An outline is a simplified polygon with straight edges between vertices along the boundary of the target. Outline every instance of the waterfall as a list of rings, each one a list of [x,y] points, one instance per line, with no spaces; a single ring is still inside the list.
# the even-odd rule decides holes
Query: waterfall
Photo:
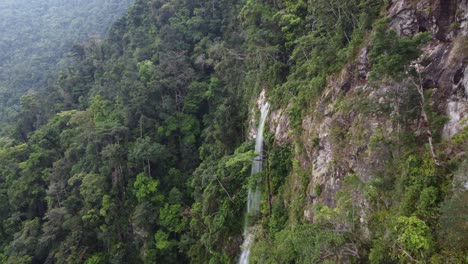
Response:
[[[247,205],[247,214],[244,226],[244,241],[242,247],[242,252],[239,260],[239,264],[248,264],[250,252],[250,248],[254,238],[252,234],[249,229],[249,217],[255,216],[259,212],[260,206],[260,199],[261,193],[259,187],[257,183],[254,190],[253,187],[249,188],[248,194]],[[256,138],[255,151],[259,155],[254,158],[252,164],[251,175],[253,175],[261,171],[262,171],[263,159],[263,132],[266,119],[268,114],[269,108],[269,103],[265,103],[261,109],[261,114],[258,126]]]

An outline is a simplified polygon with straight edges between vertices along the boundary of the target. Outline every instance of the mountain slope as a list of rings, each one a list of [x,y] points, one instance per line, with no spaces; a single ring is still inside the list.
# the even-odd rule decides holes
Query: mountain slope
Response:
[[[26,96],[10,137],[2,139],[0,152],[0,262],[12,263],[235,263],[239,257],[249,187],[261,190],[260,214],[247,217],[254,238],[249,263],[462,263],[466,261],[467,177],[467,84],[466,69],[467,1],[371,1],[367,0],[259,1],[223,1],[138,0],[126,16],[115,23],[105,40],[95,39],[73,47],[72,64],[43,92]],[[254,158],[253,143],[259,108],[268,101],[272,105],[265,132],[264,170],[250,176],[250,167]]]
[[[0,3],[0,47],[1,51],[0,56],[0,121],[4,121],[15,114],[19,107],[19,98],[30,90],[44,89],[48,84],[56,78],[59,67],[74,44],[80,43],[90,37],[100,38],[117,19],[122,16],[133,1],[92,1],[88,0],[70,1],[45,0],[37,1],[17,1],[5,0]]]

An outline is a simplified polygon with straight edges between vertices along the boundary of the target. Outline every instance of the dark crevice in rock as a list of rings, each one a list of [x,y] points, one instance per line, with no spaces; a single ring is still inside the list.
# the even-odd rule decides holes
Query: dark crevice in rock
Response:
[[[345,92],[345,94],[349,91],[351,87],[351,83],[349,81],[344,84],[343,85],[341,89]]]
[[[462,68],[459,68],[456,72],[454,76],[454,82],[453,82],[455,85],[460,83],[461,80],[464,76],[464,67],[460,67]]]
[[[438,87],[437,83],[433,80],[431,79],[428,79],[424,80],[423,84],[423,88],[425,89],[436,88]]]
[[[436,7],[434,14],[437,20],[437,25],[439,29],[435,35],[436,39],[443,41],[447,41],[447,35],[450,30],[450,27],[456,15],[457,7],[459,0],[439,0]]]

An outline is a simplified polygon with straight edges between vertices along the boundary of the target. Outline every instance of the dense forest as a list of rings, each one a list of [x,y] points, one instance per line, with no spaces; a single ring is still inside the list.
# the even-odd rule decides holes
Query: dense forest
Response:
[[[73,0],[68,1],[58,0],[1,0],[0,6],[0,125],[5,126],[7,120],[14,119],[18,111],[20,103],[20,97],[28,91],[35,91],[43,89],[57,77],[56,73],[60,66],[66,63],[66,56],[74,44],[81,43],[90,37],[99,39],[103,38],[111,25],[119,18],[124,15],[132,0],[103,0],[99,1],[91,0]],[[0,132],[7,129],[3,126]]]
[[[29,81],[49,80],[46,89],[22,96],[20,109],[7,136],[0,138],[0,263],[16,264],[33,263],[236,263],[241,255],[245,221],[253,235],[248,263],[466,263],[468,259],[468,159],[468,77],[466,70],[468,23],[466,1],[458,0],[209,0],[137,0],[123,17],[115,22],[105,38],[94,38],[73,45],[67,62],[52,81],[47,73]],[[264,152],[255,153],[253,144],[262,106],[271,104],[264,131]],[[247,200],[252,187],[261,191],[258,215],[246,215]],[[263,170],[251,170],[252,161],[258,154],[263,160]],[[52,39],[47,48],[62,41]],[[2,74],[20,76],[2,69]]]

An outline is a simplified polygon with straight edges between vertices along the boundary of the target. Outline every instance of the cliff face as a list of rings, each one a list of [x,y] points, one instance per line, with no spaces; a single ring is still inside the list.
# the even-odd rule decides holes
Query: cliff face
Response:
[[[389,18],[387,30],[394,30],[398,37],[411,37],[427,31],[433,38],[421,47],[422,56],[411,64],[418,72],[418,77],[407,77],[397,80],[389,78],[371,80],[371,67],[369,53],[373,44],[370,37],[361,47],[355,60],[348,63],[340,73],[327,79],[327,85],[320,98],[307,109],[299,129],[292,131],[288,115],[289,105],[273,111],[270,116],[269,133],[274,134],[276,144],[290,143],[294,145],[296,162],[299,166],[288,177],[286,187],[289,191],[283,197],[285,206],[290,208],[298,199],[303,201],[301,211],[304,213],[297,218],[310,223],[318,223],[322,221],[319,208],[324,206],[337,209],[340,192],[350,192],[343,188],[343,183],[348,176],[356,176],[363,185],[373,182],[383,174],[387,174],[396,160],[401,158],[410,147],[406,148],[401,135],[404,131],[425,142],[423,148],[430,153],[429,138],[438,137],[434,152],[437,158],[443,160],[441,166],[446,166],[452,160],[465,156],[464,148],[449,143],[454,136],[466,133],[468,110],[467,44],[468,24],[467,1],[444,0],[434,1],[415,1],[400,0],[391,2],[386,10],[386,14]],[[359,208],[356,212],[362,238],[371,240],[373,233],[369,225],[374,210],[364,188],[351,192],[353,207]],[[429,125],[423,109],[430,108],[433,116],[439,116],[442,120],[437,126],[433,118]],[[339,229],[349,230],[353,227],[349,223],[337,221],[333,224]],[[404,115],[408,108],[418,109],[414,115]],[[302,179],[300,174],[306,174],[306,180]],[[422,88],[423,94],[418,93],[418,88]],[[461,178],[467,178],[466,171]],[[263,91],[261,101],[265,100]],[[392,202],[386,201],[388,207]]]
[[[304,132],[300,140],[304,145],[303,152],[298,157],[303,168],[311,171],[311,180],[309,186],[310,203],[322,202],[333,207],[335,194],[339,190],[344,176],[354,173],[364,181],[372,180],[374,171],[382,166],[389,157],[389,153],[384,149],[374,154],[369,148],[371,137],[380,131],[385,139],[398,129],[397,124],[391,121],[392,117],[398,115],[397,105],[389,98],[391,93],[409,94],[411,83],[408,79],[395,83],[368,83],[369,70],[367,52],[370,47],[364,46],[361,51],[357,62],[348,64],[338,77],[331,77],[323,96],[303,122],[302,127]],[[466,118],[468,114],[468,101],[466,67],[467,50],[466,41],[468,31],[467,22],[467,1],[416,1],[403,1],[395,1],[388,10],[388,14],[391,19],[390,29],[395,30],[399,36],[409,36],[429,30],[434,38],[424,46],[421,58],[430,62],[424,69],[424,76],[421,81],[424,90],[432,90],[432,104],[437,111],[448,118],[443,128],[443,135],[446,141],[466,127]],[[363,113],[358,110],[339,109],[338,105],[353,104],[364,99],[375,105],[375,112]],[[333,137],[333,130],[339,129],[348,136],[338,146]],[[323,186],[323,195],[318,199],[314,199],[313,187],[317,185]],[[421,121],[419,117],[412,121],[414,133],[421,133]],[[378,114],[379,106],[392,108],[387,114]],[[411,102],[416,108],[419,102]],[[310,215],[306,210],[305,215]]]

